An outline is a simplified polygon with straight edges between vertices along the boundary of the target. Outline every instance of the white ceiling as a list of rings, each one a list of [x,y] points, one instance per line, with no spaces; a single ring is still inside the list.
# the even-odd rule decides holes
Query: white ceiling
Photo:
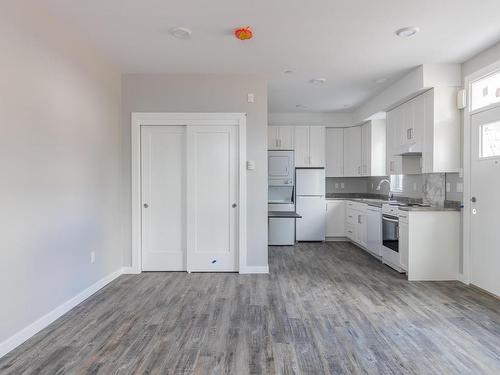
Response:
[[[268,77],[270,112],[304,112],[295,105],[306,105],[311,112],[351,111],[411,68],[423,63],[462,62],[500,39],[500,0],[312,0],[176,0],[31,0],[36,7],[42,5],[49,13],[71,27],[125,73],[171,73],[260,74]],[[253,40],[242,42],[232,36],[233,27],[251,25],[256,33]],[[191,40],[176,40],[167,31],[176,26],[189,27],[193,33]],[[420,26],[421,32],[411,39],[400,39],[393,32],[404,26]],[[325,77],[327,84],[313,85],[307,82],[313,77]],[[390,81],[377,85],[373,80],[386,76]],[[284,75],[285,69],[292,69],[295,73]]]

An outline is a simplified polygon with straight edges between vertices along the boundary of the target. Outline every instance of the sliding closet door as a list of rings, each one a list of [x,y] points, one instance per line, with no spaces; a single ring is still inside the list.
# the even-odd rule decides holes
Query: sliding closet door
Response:
[[[142,271],[177,271],[186,270],[186,205],[186,186],[185,177],[186,165],[185,161],[186,149],[186,129],[182,126],[141,126],[142,200]]]
[[[238,176],[238,130],[236,126],[189,126],[187,140],[187,269],[194,272],[227,271],[237,271],[237,234],[238,190],[237,186]]]

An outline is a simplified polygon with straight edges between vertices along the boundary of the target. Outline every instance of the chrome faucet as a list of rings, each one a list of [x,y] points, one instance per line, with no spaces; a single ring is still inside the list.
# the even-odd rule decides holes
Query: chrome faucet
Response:
[[[392,194],[390,190],[391,183],[390,180],[386,179],[382,179],[379,183],[376,188],[377,191],[380,191],[381,189],[381,187],[384,182],[388,184],[389,186],[389,190],[388,197],[389,201],[392,197]]]

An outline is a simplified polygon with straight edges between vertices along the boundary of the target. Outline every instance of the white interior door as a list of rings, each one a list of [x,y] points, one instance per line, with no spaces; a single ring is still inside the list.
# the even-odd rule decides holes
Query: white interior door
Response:
[[[238,190],[238,128],[234,126],[189,126],[187,138],[187,268],[189,272],[237,271],[237,234]]]
[[[498,215],[500,211],[500,194],[498,193],[500,184],[500,106],[474,115],[471,120],[471,195],[472,199],[471,208],[471,231],[470,235],[471,253],[471,282],[477,286],[500,296],[500,248],[498,242]]]
[[[185,161],[185,126],[142,126],[141,131],[142,197],[142,271],[177,271],[186,270],[185,211],[185,172],[186,168]]]

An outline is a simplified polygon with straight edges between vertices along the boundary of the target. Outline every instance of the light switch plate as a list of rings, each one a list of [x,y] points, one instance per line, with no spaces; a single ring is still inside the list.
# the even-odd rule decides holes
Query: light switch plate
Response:
[[[249,160],[246,162],[246,166],[247,170],[255,170],[255,161],[251,160]]]
[[[335,183],[335,189],[339,189],[339,183]]]
[[[458,193],[462,193],[463,191],[463,183],[459,182],[457,184],[457,191]]]
[[[344,183],[341,183],[341,189],[344,189],[345,185]]]
[[[248,93],[247,95],[247,99],[248,103],[254,103],[255,101],[255,95],[252,93]]]

